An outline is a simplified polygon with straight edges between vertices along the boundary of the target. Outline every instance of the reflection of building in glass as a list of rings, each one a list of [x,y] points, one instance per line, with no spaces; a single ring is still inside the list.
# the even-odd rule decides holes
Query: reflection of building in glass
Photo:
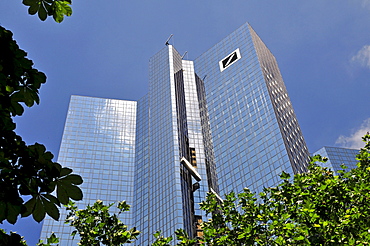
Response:
[[[308,161],[308,152],[274,56],[270,52],[250,26],[245,24],[199,57],[193,61],[184,60],[172,45],[168,45],[151,58],[149,64],[149,93],[137,102],[81,97],[72,97],[60,154],[59,162],[66,166],[70,166],[84,177],[84,203],[91,203],[97,199],[112,201],[125,199],[133,205],[127,220],[128,225],[135,225],[142,233],[136,245],[149,245],[153,238],[152,234],[159,230],[166,236],[171,235],[177,228],[184,228],[190,235],[197,236],[201,235],[198,224],[207,217],[199,208],[199,204],[209,191],[222,195],[232,190],[239,192],[245,187],[249,187],[252,191],[259,192],[265,187],[276,185],[279,181],[278,175],[283,171],[290,173],[305,172]],[[111,182],[113,171],[117,171],[121,184],[114,189],[122,191],[115,195],[110,196],[112,187],[102,181]],[[47,221],[44,226],[46,231],[58,231]],[[90,145],[95,148],[91,152],[87,152]],[[85,140],[92,138],[89,146]],[[126,137],[129,132],[130,142]],[[81,156],[73,154],[82,152]],[[126,122],[128,116],[131,120]]]
[[[344,169],[340,167],[343,163],[347,168],[347,170],[355,168],[358,162],[356,159],[356,156],[359,152],[359,150],[354,149],[350,149],[335,147],[323,147],[313,154],[314,155],[320,154],[323,157],[327,157],[328,159],[326,163],[317,163],[322,166],[327,167],[336,172],[339,170],[343,170]]]

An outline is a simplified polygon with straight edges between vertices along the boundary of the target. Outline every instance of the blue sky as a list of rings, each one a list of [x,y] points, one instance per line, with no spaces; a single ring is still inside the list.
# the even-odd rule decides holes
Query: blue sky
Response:
[[[16,119],[18,133],[30,144],[37,142],[45,144],[50,151],[57,155],[60,143],[70,96],[79,95],[135,100],[145,95],[148,84],[148,59],[162,47],[170,34],[174,34],[172,43],[180,53],[188,51],[187,59],[194,59],[245,22],[249,22],[276,57],[295,111],[309,149],[312,153],[323,146],[357,147],[361,135],[366,131],[370,131],[369,93],[370,89],[370,0],[282,1],[232,0],[226,1],[216,0],[188,1],[164,0],[122,1],[73,1],[73,15],[59,25],[50,19],[42,23],[36,16],[28,16],[26,7],[19,1],[0,1],[0,24],[13,32],[20,47],[28,52],[28,57],[34,61],[36,67],[48,76],[48,80],[41,90],[41,104],[27,110],[23,116]],[[34,235],[34,226],[26,223],[22,228]]]

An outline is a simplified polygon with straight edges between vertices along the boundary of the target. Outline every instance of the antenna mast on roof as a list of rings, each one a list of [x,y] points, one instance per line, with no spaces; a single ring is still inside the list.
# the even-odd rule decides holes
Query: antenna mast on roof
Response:
[[[172,38],[173,34],[171,34],[165,43],[166,46],[170,45],[169,44],[170,39]]]
[[[181,58],[183,59],[184,57],[188,52],[189,51],[185,51],[185,52],[182,56]]]

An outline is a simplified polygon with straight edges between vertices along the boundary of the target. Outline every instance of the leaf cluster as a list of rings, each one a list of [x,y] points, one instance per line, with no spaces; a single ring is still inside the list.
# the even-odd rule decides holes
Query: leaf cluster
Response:
[[[39,19],[43,21],[45,21],[46,20],[48,16],[53,16],[54,20],[58,23],[62,22],[64,18],[64,16],[71,16],[72,14],[72,8],[69,6],[73,3],[72,2],[71,0],[23,0],[23,4],[27,6],[29,6],[28,11],[29,14],[32,15],[38,14]]]
[[[70,199],[77,200],[82,200],[82,193],[78,185],[82,184],[82,177],[72,174],[72,170],[52,161],[53,155],[47,151],[44,145],[39,144],[27,145],[15,131],[16,125],[13,121],[13,116],[21,116],[24,111],[24,105],[29,107],[39,103],[39,90],[42,84],[46,82],[46,76],[33,67],[33,62],[26,58],[26,52],[20,49],[14,40],[10,31],[0,26],[0,149],[0,223],[5,220],[14,225],[19,215],[25,217],[31,215],[38,223],[45,217],[46,213],[57,221],[59,217],[59,211],[57,206],[68,203]],[[27,202],[23,201],[25,196],[31,197]],[[52,194],[56,188],[56,196]]]
[[[102,244],[110,246],[115,246],[122,245],[126,243],[131,243],[136,239],[140,232],[136,230],[136,227],[130,229],[123,223],[119,220],[119,216],[121,213],[129,210],[130,206],[124,201],[118,203],[117,207],[119,211],[117,214],[110,214],[110,208],[115,204],[104,205],[102,201],[98,200],[92,206],[88,206],[84,209],[78,209],[76,205],[71,201],[66,208],[70,211],[65,222],[76,228],[72,233],[73,238],[77,233],[80,237],[80,245],[98,246]]]
[[[211,216],[210,220],[202,224],[204,236],[195,243],[184,234],[176,234],[178,240],[182,240],[176,245],[304,245],[370,245],[370,135],[366,134],[363,138],[365,146],[355,158],[359,161],[356,168],[348,171],[343,164],[343,170],[339,170],[337,176],[330,169],[317,166],[315,162],[325,162],[326,158],[318,156],[313,157],[307,173],[298,174],[293,177],[286,173],[281,174],[282,183],[276,187],[266,188],[257,196],[248,189],[237,195],[233,192],[229,193],[223,201],[219,201],[213,193],[209,193],[205,201],[201,203],[201,209]],[[156,237],[160,245],[170,245],[172,238],[164,238],[157,232]]]
[[[337,176],[331,170],[317,166],[314,162],[326,160],[319,156],[313,157],[308,173],[298,174],[293,177],[286,173],[281,174],[282,182],[278,187],[266,188],[260,193],[258,199],[247,189],[236,196],[233,192],[227,195],[223,203],[218,202],[213,194],[209,194],[206,200],[201,204],[201,208],[212,215],[212,219],[203,224],[205,245],[368,245],[370,241],[370,147],[370,135],[366,134],[362,139],[366,144],[357,156],[358,163],[357,168],[347,171],[344,166]]]
[[[12,232],[9,234],[7,234],[4,230],[0,229],[0,241],[1,245],[21,246],[27,246],[27,245],[25,241],[21,236],[17,234]]]
[[[199,245],[197,239],[190,239],[187,233],[183,229],[179,229],[175,231],[175,235],[177,240],[177,244],[175,245],[188,246],[194,246]],[[173,236],[165,237],[161,234],[161,231],[157,231],[154,235],[155,239],[156,239],[152,244],[152,246],[170,246],[173,239]]]
[[[39,240],[39,243],[38,241],[37,246],[51,246],[56,244],[59,243],[59,237],[58,239],[54,233],[52,233],[47,239],[45,244],[43,241],[44,240]]]

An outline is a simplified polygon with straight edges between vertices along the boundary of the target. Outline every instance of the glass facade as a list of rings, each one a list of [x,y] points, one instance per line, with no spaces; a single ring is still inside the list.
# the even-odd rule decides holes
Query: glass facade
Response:
[[[149,242],[153,240],[153,235],[157,230],[161,230],[166,235],[173,233],[173,228],[184,228],[183,211],[182,188],[180,170],[180,157],[178,119],[176,105],[175,79],[174,74],[181,70],[181,57],[171,46],[167,46],[151,58],[149,64],[149,92],[145,99],[140,100],[138,108],[142,116],[138,118],[139,125],[137,135],[137,139],[145,138],[146,144],[137,146],[137,163],[138,167],[135,177],[137,178],[135,186],[148,199],[136,198],[141,202],[141,206],[134,207],[135,220],[139,222],[137,229],[143,232],[136,245],[149,245]],[[141,122],[143,118],[147,118]]]
[[[72,96],[70,102],[68,113],[58,159],[58,162],[65,166],[72,168],[74,172],[82,176],[84,181],[81,186],[84,196],[83,200],[77,203],[79,207],[83,208],[99,199],[106,204],[112,203],[123,200],[126,200],[128,204],[133,204],[133,188],[135,145],[136,113],[136,101],[131,101],[97,98],[81,96]],[[72,227],[64,224],[66,213],[65,209],[61,209],[60,221],[55,221],[47,216],[44,221],[41,236],[43,240],[49,236],[53,231],[61,240],[60,245],[76,245],[78,241],[71,238]],[[128,225],[132,225],[132,217],[131,212],[126,212],[122,214],[121,220]]]
[[[283,171],[290,173],[305,171],[308,163],[309,154],[279,71],[275,58],[249,25],[245,24],[211,48],[194,61],[195,71],[204,81],[207,106],[209,111],[209,121],[213,140],[216,169],[221,195],[231,191],[240,192],[245,186],[256,192],[261,192],[263,188],[276,185],[279,181],[279,175]]]
[[[359,150],[354,149],[350,149],[335,147],[324,147],[312,154],[314,155],[320,154],[323,157],[327,157],[328,161],[325,163],[317,163],[323,167],[327,167],[336,172],[339,170],[342,170],[341,165],[344,164],[347,168],[347,170],[355,168],[358,162],[356,159],[356,156],[359,152]]]
[[[150,195],[148,191],[150,186],[151,178],[150,170],[151,168],[149,152],[149,117],[148,94],[138,101],[137,108],[136,144],[135,161],[134,188],[134,201],[132,209],[133,213],[133,224],[142,231],[142,228],[149,228],[149,222],[152,215],[150,212]],[[142,233],[139,238],[139,242],[143,242],[153,238],[149,233]]]
[[[173,235],[176,229],[183,228],[194,237],[203,235],[199,228],[199,222],[207,219],[199,204],[209,191],[222,195],[230,191],[240,192],[245,186],[259,193],[263,187],[274,186],[280,181],[279,174],[284,171],[292,174],[305,171],[309,155],[275,59],[271,53],[249,25],[245,24],[193,61],[184,60],[172,45],[167,45],[149,60],[149,93],[136,102],[76,96],[72,96],[58,162],[71,167],[84,178],[84,200],[81,207],[100,199],[109,203],[125,199],[133,207],[124,220],[129,226],[134,224],[141,233],[135,245],[150,245],[154,238],[153,234],[160,229],[165,236]],[[43,238],[52,231],[63,233],[62,238],[69,238],[70,230],[48,219],[44,222]]]
[[[177,228],[183,228],[191,235],[197,236],[197,228],[193,226],[198,221],[206,218],[199,208],[199,204],[204,198],[208,190],[207,167],[214,164],[212,159],[205,155],[204,143],[206,140],[203,136],[204,130],[202,126],[202,122],[198,97],[196,78],[193,61],[184,61],[181,56],[172,45],[168,45],[150,59],[149,68],[149,93],[142,99],[138,101],[136,158],[135,189],[135,203],[133,207],[134,221],[138,229],[143,232],[137,241],[137,245],[149,245],[153,238],[153,234],[160,229],[164,235],[172,235]],[[194,178],[191,170],[195,170],[202,180],[198,181]],[[203,109],[205,115],[206,109]]]
[[[201,112],[207,116],[208,116],[207,108],[202,108],[201,99],[204,98],[204,91],[197,89],[200,89],[198,84],[202,82],[194,71],[194,62],[183,60],[182,64],[183,68],[183,79],[185,103],[186,118],[188,133],[190,155],[188,158],[192,165],[197,171],[202,178],[202,180],[198,182],[192,181],[192,186],[190,190],[194,199],[191,205],[195,207],[192,216],[192,225],[196,224],[203,220],[207,219],[205,213],[199,207],[199,203],[203,201],[210,188],[218,192],[217,178],[215,172],[215,164],[212,150],[206,154],[207,150],[213,149],[210,133],[210,129],[205,125],[208,118],[202,119]],[[200,236],[200,231],[196,232],[197,228],[192,226],[192,234],[195,236]]]

